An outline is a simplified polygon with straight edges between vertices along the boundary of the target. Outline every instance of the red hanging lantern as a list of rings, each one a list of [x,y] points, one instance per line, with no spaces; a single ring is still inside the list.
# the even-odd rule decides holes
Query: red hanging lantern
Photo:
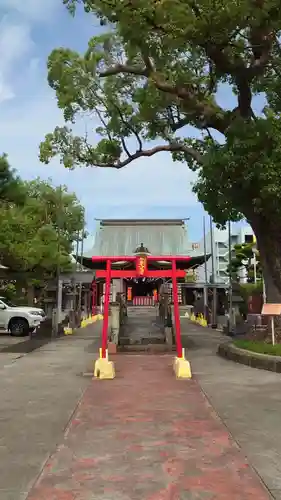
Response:
[[[141,256],[136,258],[136,272],[139,277],[141,277],[145,276],[147,268],[147,259],[145,256]]]

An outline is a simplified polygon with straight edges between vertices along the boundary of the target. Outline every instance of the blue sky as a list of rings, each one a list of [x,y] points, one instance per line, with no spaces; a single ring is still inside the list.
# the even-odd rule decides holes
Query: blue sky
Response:
[[[0,124],[1,152],[8,153],[11,164],[25,178],[51,178],[55,184],[65,184],[76,193],[86,209],[88,227],[91,232],[95,228],[94,218],[127,218],[189,217],[190,239],[195,241],[201,238],[203,209],[191,191],[191,185],[194,180],[194,174],[189,171],[186,165],[172,162],[171,158],[164,153],[147,160],[140,160],[121,171],[94,169],[78,169],[74,171],[64,170],[56,160],[47,166],[40,164],[38,157],[38,147],[45,134],[63,121],[60,112],[56,107],[55,96],[47,84],[46,59],[53,48],[64,46],[83,52],[86,48],[88,39],[99,31],[99,23],[92,17],[81,12],[73,19],[63,6],[61,0],[0,0],[1,25],[0,30]],[[221,100],[232,105],[234,98],[227,89],[221,93]]]

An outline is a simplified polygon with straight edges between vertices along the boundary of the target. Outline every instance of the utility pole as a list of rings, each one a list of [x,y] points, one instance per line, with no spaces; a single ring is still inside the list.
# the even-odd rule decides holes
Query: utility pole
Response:
[[[211,256],[212,273],[213,285],[213,290],[212,311],[212,327],[214,328],[216,327],[217,311],[217,290],[215,285],[216,283],[215,271],[214,258],[214,246],[213,227],[213,223],[211,215],[209,219],[210,223],[210,228],[211,248],[212,251]]]
[[[78,261],[79,251],[79,247],[80,231],[78,230],[77,232],[76,247],[75,259],[76,261],[75,270],[77,274],[78,271]],[[77,306],[76,293],[76,279],[74,279],[73,288],[73,308],[74,314],[75,314]]]
[[[62,282],[60,278],[61,264],[60,266],[61,248],[61,238],[63,209],[62,204],[62,187],[60,184],[58,195],[59,193],[58,200],[56,211],[57,233],[57,255],[56,278],[56,309],[53,315],[53,320],[52,337],[55,338],[58,336],[59,325],[60,319],[60,314],[62,307]]]
[[[231,264],[232,260],[232,252],[231,231],[231,223],[229,220],[228,227],[228,236],[229,256],[229,293],[228,297],[229,313],[229,332],[231,331],[233,324],[233,313],[232,292],[232,268]]]
[[[83,220],[83,227],[81,237],[81,247],[80,262],[80,266],[82,266],[83,256],[84,246],[85,228],[85,217]],[[82,282],[80,279],[79,286],[78,305],[78,311],[81,311],[82,303]]]
[[[204,315],[206,320],[208,320],[208,281],[207,264],[207,260],[206,241],[206,226],[205,215],[203,218],[203,231],[204,251],[204,266],[205,282],[203,291],[204,297]]]

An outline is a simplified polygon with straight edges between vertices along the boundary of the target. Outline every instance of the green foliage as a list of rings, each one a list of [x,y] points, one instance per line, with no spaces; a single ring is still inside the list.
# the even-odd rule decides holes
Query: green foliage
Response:
[[[253,248],[255,247],[255,243],[246,243],[242,244],[234,245],[234,254],[231,261],[230,266],[232,277],[235,281],[239,281],[239,271],[244,268],[246,269],[246,274],[248,283],[252,283],[254,280],[254,267],[253,263],[254,253]],[[262,272],[259,253],[256,249],[255,256],[256,254],[256,278],[259,279],[262,277]],[[229,265],[228,267],[228,273],[229,271]]]
[[[52,275],[56,271],[58,262],[62,270],[72,269],[70,254],[72,250],[73,242],[77,235],[77,231],[83,228],[84,211],[74,194],[68,193],[66,187],[59,188],[53,187],[50,183],[39,179],[29,182],[25,182],[16,177],[14,172],[10,168],[6,157],[2,157],[2,163],[5,167],[6,184],[3,183],[2,196],[0,200],[0,261],[12,270],[33,272],[38,276]]]
[[[280,117],[281,103],[281,12],[279,0],[216,0],[198,0],[194,2],[183,0],[138,0],[134,2],[115,0],[62,0],[73,15],[79,4],[92,15],[97,17],[108,32],[91,39],[84,55],[64,48],[54,50],[48,60],[48,82],[56,93],[58,105],[63,110],[66,125],[47,135],[40,149],[41,161],[48,163],[56,154],[68,169],[79,165],[121,168],[141,157],[150,157],[162,151],[170,152],[174,160],[186,162],[199,175],[193,190],[217,224],[224,226],[227,220],[247,219],[255,231],[263,261],[267,260],[267,267],[281,295],[281,121]],[[77,135],[75,125],[81,116],[94,119],[94,127],[90,127],[86,136]],[[236,95],[237,101],[233,108],[220,104],[220,93],[224,85]],[[257,95],[265,102],[264,109],[255,115],[252,102]]]
[[[54,133],[47,135],[40,149],[40,159],[47,164],[53,156],[59,155],[63,164],[69,168],[79,165],[91,165],[120,168],[141,156],[151,156],[162,150],[170,151],[175,160],[188,161],[190,166],[198,172],[198,181],[194,187],[199,199],[217,223],[224,225],[228,219],[237,220],[243,216],[250,219],[253,212],[262,212],[268,204],[273,211],[277,205],[271,198],[281,197],[279,165],[281,159],[280,108],[280,62],[279,37],[281,25],[281,15],[278,0],[266,0],[261,3],[250,0],[239,0],[235,3],[223,0],[210,4],[209,0],[200,0],[196,3],[188,3],[184,0],[169,0],[150,2],[139,0],[135,3],[112,0],[63,0],[73,15],[78,4],[98,17],[103,25],[110,25],[110,31],[90,39],[85,55],[63,48],[53,50],[48,62],[49,83],[56,93],[59,106],[63,111],[66,122],[74,123],[81,112],[101,122],[91,137],[79,137],[73,133],[70,126],[55,129]],[[232,110],[221,107],[217,101],[217,92],[222,84],[228,84],[237,96],[237,106]],[[262,93],[266,96],[267,105],[260,117],[254,117],[251,103],[252,97]],[[198,129],[197,138],[186,139],[185,125],[190,125]],[[159,147],[145,150],[142,145],[151,140],[159,140]],[[223,135],[220,142],[213,134],[214,130]]]
[[[15,202],[18,204],[23,204],[25,201],[25,194],[22,183],[17,175],[13,169],[11,169],[6,154],[0,156],[0,205],[4,202]]]
[[[14,282],[10,282],[7,280],[0,280],[0,295],[3,296],[9,300],[13,300],[16,296],[16,286]]]
[[[263,290],[263,285],[261,280],[260,282],[256,283],[246,283],[240,284],[240,293],[243,298],[248,299],[250,296],[258,294],[261,294]]]
[[[281,356],[281,344],[277,344],[273,345],[268,343],[244,340],[234,340],[234,345],[239,348],[242,349],[261,354],[265,354],[275,356]]]
[[[185,282],[188,283],[196,282],[196,272],[193,271],[195,270],[190,269],[192,270],[187,270],[186,273],[185,278]]]

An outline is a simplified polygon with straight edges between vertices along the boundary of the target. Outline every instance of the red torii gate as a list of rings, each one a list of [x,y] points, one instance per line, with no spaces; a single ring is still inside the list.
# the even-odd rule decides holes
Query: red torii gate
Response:
[[[182,264],[186,263],[192,258],[180,256],[152,256],[132,256],[92,257],[93,263],[102,262],[106,262],[106,270],[96,270],[96,278],[105,278],[105,293],[103,319],[102,336],[102,358],[106,358],[106,354],[108,343],[109,306],[110,294],[110,284],[112,278],[137,278],[141,277],[156,278],[172,278],[172,283],[174,310],[175,334],[177,357],[182,358],[183,354],[181,338],[179,306],[178,299],[177,278],[184,278],[186,274],[185,270],[177,269],[177,261],[182,262]],[[148,270],[148,263],[153,261],[171,263],[171,269],[166,269]],[[135,263],[134,269],[128,270],[113,270],[111,265],[118,262]]]

